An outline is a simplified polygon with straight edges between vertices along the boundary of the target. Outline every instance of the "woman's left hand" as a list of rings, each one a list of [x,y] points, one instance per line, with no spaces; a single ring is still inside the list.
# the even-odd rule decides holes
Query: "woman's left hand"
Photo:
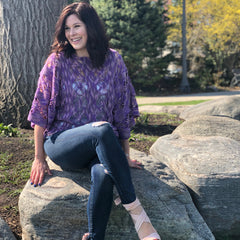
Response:
[[[133,168],[142,169],[142,165],[141,162],[138,161],[134,159],[132,159],[128,157],[128,160],[129,166]]]
[[[130,155],[129,146],[129,141],[128,139],[124,139],[122,140],[121,141],[121,145],[128,161],[129,166],[133,168],[141,169],[143,168],[142,164],[138,161],[134,159],[131,159],[129,153]]]

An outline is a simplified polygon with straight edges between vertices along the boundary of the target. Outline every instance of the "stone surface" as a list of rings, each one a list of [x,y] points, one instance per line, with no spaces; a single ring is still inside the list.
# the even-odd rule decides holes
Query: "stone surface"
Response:
[[[16,240],[16,239],[10,229],[6,222],[0,217],[0,240]]]
[[[178,106],[170,106],[172,105],[164,106],[147,105],[144,105],[139,107],[139,110],[142,114],[142,112],[147,113],[166,113],[173,114],[178,116],[182,113],[181,112],[190,107],[188,105]]]
[[[215,236],[219,237],[230,237],[226,239],[240,239],[240,230],[239,226],[240,218],[240,158],[240,143],[228,137],[214,136],[198,136],[190,135],[182,137],[177,134],[171,134],[159,138],[152,146],[150,152],[155,158],[167,165],[190,190],[194,202],[196,206]]]
[[[87,231],[87,223],[86,208],[90,184],[89,173],[84,170],[78,173],[69,172],[63,171],[50,161],[49,161],[51,169],[53,169],[53,177],[48,177],[42,187],[34,188],[28,182],[20,196],[19,205],[21,222],[23,229],[23,240],[36,239],[80,239],[81,235]],[[147,156],[143,153],[131,149],[132,157],[141,161],[144,165],[144,170],[131,169],[131,171],[137,195],[148,213],[153,224],[160,234],[163,240],[199,240],[201,239],[210,240],[214,239],[213,235],[193,204],[190,195],[185,186],[180,182],[169,168],[151,156]],[[133,240],[138,239],[131,218],[121,205],[117,206],[114,205],[111,214],[106,236],[106,240],[113,240],[111,239],[124,240],[129,239]]]
[[[240,97],[238,96],[227,96],[229,97],[220,98],[218,99],[205,102],[192,106],[186,109],[180,114],[180,118],[185,119],[185,120],[190,118],[203,115],[218,116],[225,116],[240,120]]]
[[[198,116],[189,119],[184,122],[175,129],[173,133],[178,134],[183,137],[186,136],[190,135],[195,136],[217,136],[228,137],[233,139],[237,141],[240,141],[240,121],[228,117],[206,116]]]

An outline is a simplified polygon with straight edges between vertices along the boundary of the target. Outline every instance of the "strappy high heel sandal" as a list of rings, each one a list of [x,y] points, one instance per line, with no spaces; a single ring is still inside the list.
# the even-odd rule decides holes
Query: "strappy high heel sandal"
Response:
[[[135,225],[135,228],[138,234],[140,240],[161,240],[160,236],[159,235],[152,225],[150,220],[143,208],[139,200],[137,198],[135,201],[129,204],[123,204],[123,205],[125,208],[130,214],[132,218]]]

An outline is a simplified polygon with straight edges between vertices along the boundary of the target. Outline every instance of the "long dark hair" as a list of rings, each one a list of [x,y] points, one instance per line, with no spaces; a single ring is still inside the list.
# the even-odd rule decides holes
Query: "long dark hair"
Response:
[[[68,59],[70,57],[75,53],[75,50],[67,40],[65,36],[65,25],[67,17],[73,14],[75,14],[86,26],[88,38],[87,41],[87,50],[91,60],[93,67],[99,68],[103,65],[107,53],[109,48],[109,43],[103,24],[100,19],[94,8],[89,4],[85,2],[78,3],[74,3],[67,6],[63,9],[58,20],[56,24],[55,30],[54,39],[51,52],[55,52],[58,53],[63,51]]]

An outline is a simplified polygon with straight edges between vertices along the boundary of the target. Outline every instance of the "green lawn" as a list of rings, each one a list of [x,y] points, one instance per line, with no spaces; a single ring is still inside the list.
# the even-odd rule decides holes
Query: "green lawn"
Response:
[[[143,104],[139,104],[139,106],[153,105],[162,106],[172,106],[187,105],[195,105],[203,102],[210,101],[208,100],[193,100],[191,101],[187,101],[177,102],[173,102],[157,103],[151,103]]]

